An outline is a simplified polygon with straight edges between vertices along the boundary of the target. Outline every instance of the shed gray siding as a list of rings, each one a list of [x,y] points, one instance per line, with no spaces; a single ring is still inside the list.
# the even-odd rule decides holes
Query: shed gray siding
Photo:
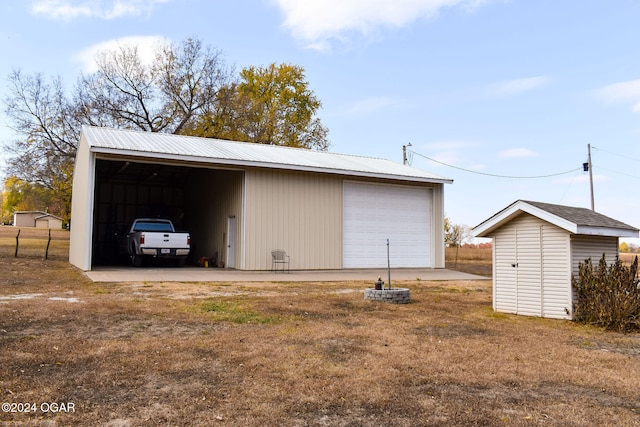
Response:
[[[586,259],[591,258],[593,264],[597,266],[603,254],[608,264],[612,264],[618,257],[618,248],[619,242],[618,237],[600,236],[573,235],[571,241],[571,272],[576,276],[579,272],[579,264],[584,262]]]

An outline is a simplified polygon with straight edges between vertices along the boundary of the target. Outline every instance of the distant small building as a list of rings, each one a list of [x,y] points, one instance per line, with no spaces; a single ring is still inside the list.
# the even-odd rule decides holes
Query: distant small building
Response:
[[[572,319],[574,298],[571,282],[572,274],[577,274],[579,264],[590,258],[596,264],[604,254],[608,261],[613,262],[618,256],[619,237],[639,238],[639,229],[588,209],[530,201],[518,200],[472,229],[473,236],[493,238],[493,307],[495,311],[552,318]]]
[[[29,227],[51,229],[62,229],[63,219],[56,216],[42,211],[16,211],[14,214],[14,218],[13,225],[16,227]]]

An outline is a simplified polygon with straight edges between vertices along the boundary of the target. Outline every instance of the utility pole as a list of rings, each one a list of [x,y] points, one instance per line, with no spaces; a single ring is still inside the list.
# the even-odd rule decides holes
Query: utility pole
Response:
[[[591,153],[591,147],[589,143],[588,145],[588,167],[590,182],[591,207],[591,211],[595,211],[594,202],[594,196],[593,179]]]
[[[411,146],[411,143],[406,144],[408,145],[404,145],[402,146],[403,154],[403,165],[407,165],[408,162],[407,157],[407,152],[406,154],[407,147]]]

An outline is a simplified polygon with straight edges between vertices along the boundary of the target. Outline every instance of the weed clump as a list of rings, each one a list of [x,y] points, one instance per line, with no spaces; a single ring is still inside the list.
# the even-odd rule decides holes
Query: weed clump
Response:
[[[630,266],[625,266],[618,258],[613,264],[608,265],[603,254],[596,269],[590,258],[579,264],[579,277],[572,276],[572,284],[577,296],[574,306],[574,320],[581,323],[597,325],[609,330],[624,332],[640,329],[640,289],[637,275],[638,267],[638,258],[636,257]]]

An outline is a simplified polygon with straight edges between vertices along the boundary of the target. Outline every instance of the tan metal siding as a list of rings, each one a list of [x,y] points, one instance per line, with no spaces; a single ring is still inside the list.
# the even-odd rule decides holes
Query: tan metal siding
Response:
[[[430,231],[432,245],[431,252],[432,256],[431,265],[434,268],[445,268],[444,217],[444,184],[434,184],[431,186],[433,189],[432,194],[433,198],[432,203],[432,226]]]
[[[93,227],[93,202],[95,171],[95,157],[90,151],[86,139],[83,133],[76,154],[73,178],[71,220],[69,259],[70,263],[82,270],[87,271],[91,270],[91,258]]]
[[[247,270],[267,270],[271,268],[271,249],[284,249],[291,257],[291,269],[342,269],[342,177],[316,173],[306,173],[278,170],[250,169],[246,171],[245,186],[245,263],[243,268]]]
[[[243,186],[243,172],[237,171],[206,169],[200,169],[194,172],[187,190],[188,208],[187,212],[189,229],[192,239],[192,257],[196,259],[203,257],[212,259],[216,253],[218,266],[226,266],[227,245],[228,241],[227,230],[227,221],[229,217],[236,217],[235,252],[233,256],[235,260],[235,267],[241,269],[241,254]]]
[[[49,217],[47,218],[37,219],[35,222],[35,226],[36,228],[55,229],[62,229],[62,220],[54,218]]]
[[[43,212],[18,212],[14,213],[14,227],[34,227],[36,224],[36,218],[43,215]]]

